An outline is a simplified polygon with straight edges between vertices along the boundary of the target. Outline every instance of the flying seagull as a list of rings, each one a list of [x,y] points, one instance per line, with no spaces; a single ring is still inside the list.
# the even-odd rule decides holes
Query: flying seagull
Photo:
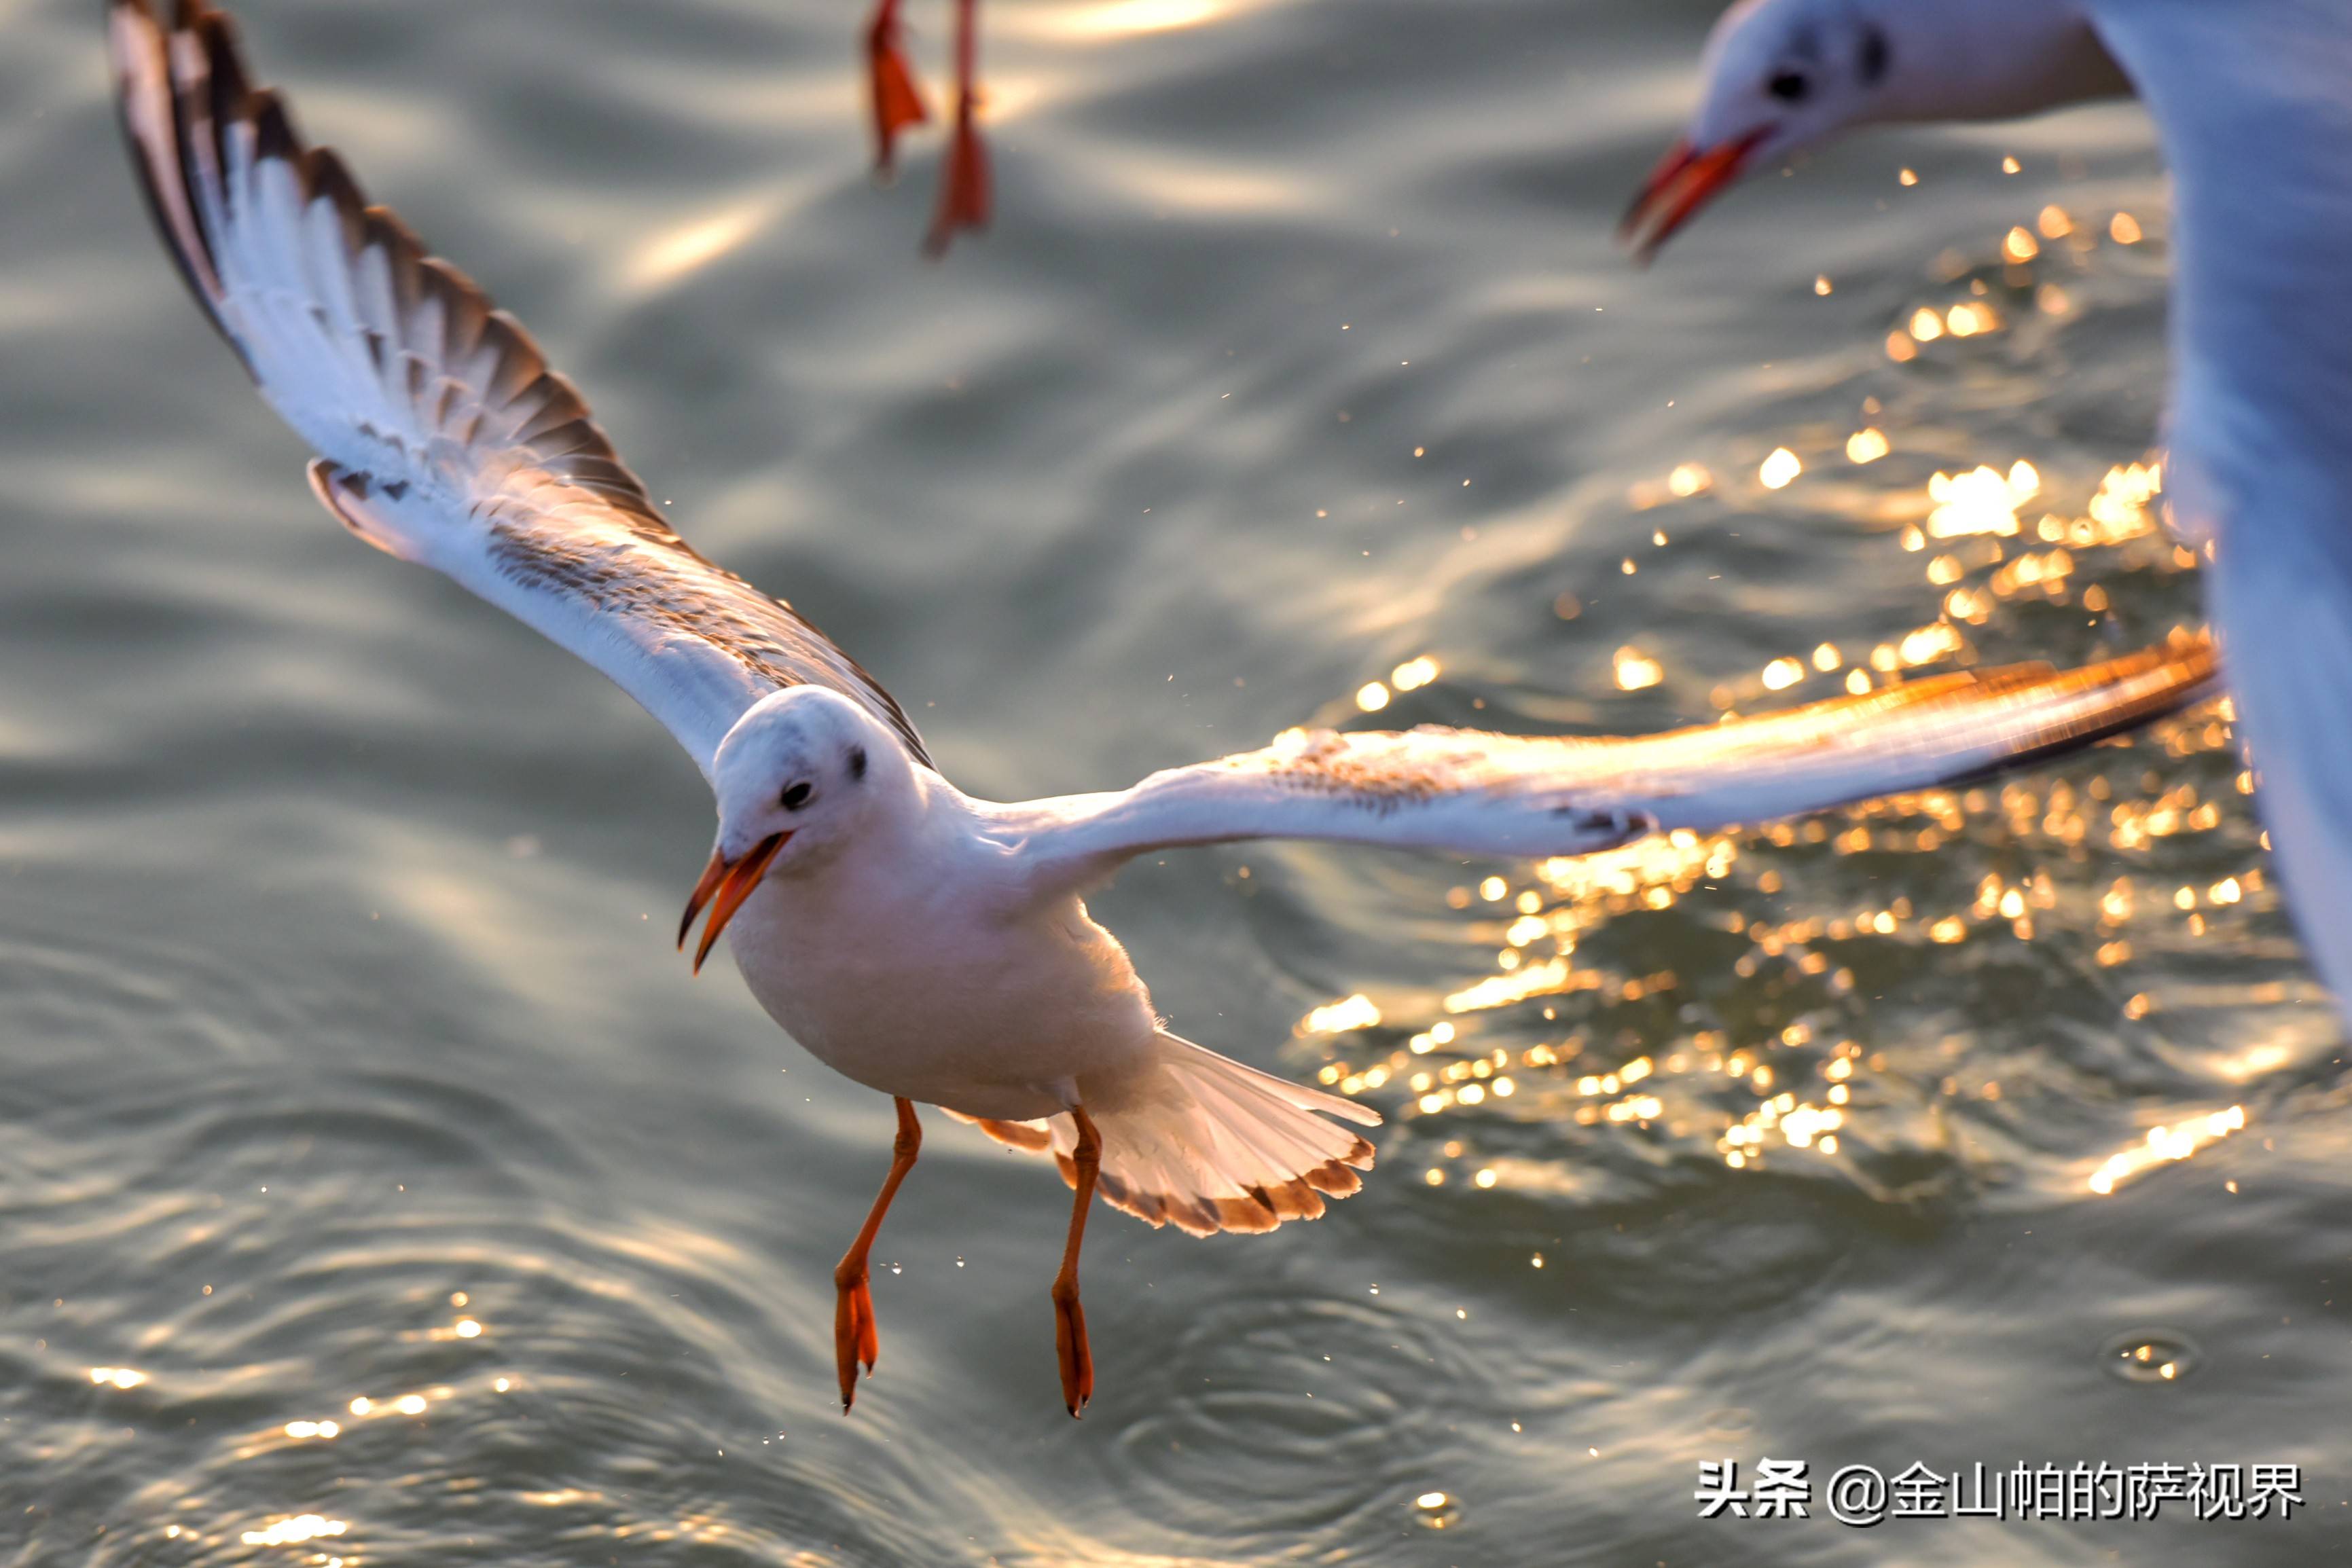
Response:
[[[2173,283],[2165,491],[2172,528],[2209,556],[2209,604],[2287,897],[2316,967],[2341,1000],[2352,993],[2352,313],[2343,275],[2352,226],[2352,8],[2321,0],[1747,0],[1721,16],[1706,46],[1701,107],[1627,212],[1626,233],[1645,256],[1741,172],[1858,125],[1885,121],[1998,119],[2135,90],[2151,110],[2173,180]]]
[[[887,1179],[836,1272],[836,1366],[845,1410],[878,1352],[866,1260],[879,1223],[920,1147],[916,1103],[931,1103],[1015,1147],[1053,1154],[1076,1193],[1053,1299],[1063,1400],[1077,1415],[1094,1378],[1076,1271],[1091,1198],[1194,1234],[1270,1230],[1360,1188],[1374,1112],[1234,1061],[1168,1031],[1117,938],[1090,919],[1080,896],[1135,854],[1177,846],[1281,836],[1496,855],[1580,854],[1665,828],[1713,829],[1958,779],[2081,746],[2179,706],[2207,687],[2210,655],[2194,638],[2071,672],[2032,666],[1946,674],[1772,715],[1639,738],[1527,737],[1427,727],[1402,734],[1291,730],[1263,749],[1160,772],[1124,790],[1005,804],[970,798],[946,780],[898,703],[814,625],[688,547],[522,329],[383,208],[368,205],[336,154],[300,141],[278,96],[253,86],[226,16],[188,0],[165,23],[144,0],[110,0],[110,39],[123,123],[158,225],[188,285],[272,407],[315,451],[310,482],[325,507],[362,541],[443,573],[579,654],[668,727],[712,786],[717,841],[679,928],[681,946],[703,915],[696,967],[725,932],[745,980],[770,1015],[821,1061],[896,1101],[898,1133]]]

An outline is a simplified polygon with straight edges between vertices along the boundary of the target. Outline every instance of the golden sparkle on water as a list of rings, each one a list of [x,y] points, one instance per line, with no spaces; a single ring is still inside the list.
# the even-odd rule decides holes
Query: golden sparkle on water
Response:
[[[1298,1032],[1305,1034],[1336,1034],[1376,1027],[1381,1023],[1382,1015],[1368,996],[1360,993],[1312,1010],[1298,1027]]]
[[[1715,1074],[1743,1083],[1758,1099],[1748,1111],[1721,1122],[1717,1151],[1732,1168],[1750,1167],[1772,1145],[1836,1155],[1862,1065],[1882,1070],[1856,1041],[1842,1040],[1810,1068],[1793,1058],[1783,1070],[1766,1055],[1811,1046],[1811,1025],[1795,1021],[1765,1044],[1735,1050],[1709,1030],[1635,1055],[1609,1071],[1566,1071],[1591,1049],[1581,1032],[1519,1050],[1486,1046],[1448,1018],[1411,1037],[1404,1049],[1362,1067],[1327,1062],[1320,1080],[1353,1096],[1404,1079],[1411,1114],[1430,1115],[1513,1097],[1520,1073],[1573,1087],[1576,1122],[1648,1124],[1679,1117],[1676,1089],[1647,1087],[1653,1081]],[[1748,835],[1656,834],[1605,853],[1543,862],[1534,868],[1538,884],[1514,892],[1496,875],[1448,904],[1505,905],[1512,915],[1496,974],[1444,997],[1444,1011],[1461,1019],[1541,998],[1589,998],[1605,1006],[1673,993],[1680,983],[1673,974],[1622,976],[1575,964],[1579,936],[1623,914],[1669,907],[1702,882],[1720,883],[1738,868]],[[1852,810],[1842,832],[1827,819],[1771,825],[1753,838],[1775,845],[1826,842],[1838,853],[1905,850],[1929,853],[1973,820],[1995,821],[2021,839],[2042,839],[2063,849],[2084,841],[2098,822],[2118,850],[2158,836],[2219,826],[2185,785],[2165,787],[2153,772],[2141,780],[2154,800],[2118,800],[2107,778],[1916,793]],[[1953,946],[1996,928],[2017,941],[2035,939],[2035,915],[2059,907],[2060,889],[2045,869],[2013,881],[1988,873],[1965,908],[1946,913],[1916,911],[1906,898],[1843,917],[1807,916],[1777,925],[1729,917],[1752,946],[1734,967],[1745,977],[1773,962],[1825,980],[1833,995],[1851,990],[1852,977],[1812,945],[1874,936]],[[2112,934],[2156,911],[2234,907],[2264,881],[2258,867],[2207,883],[2176,887],[2151,901],[2129,877],[2116,877],[2095,899],[2098,933]],[[2230,1114],[2164,1129],[2102,1167],[2108,1186],[2152,1163],[2179,1158],[2229,1128]],[[2177,757],[2230,744],[2225,724],[2193,715],[2161,732],[2163,749]],[[1371,1011],[1369,1001],[1354,997],[1311,1014],[1303,1030]],[[2129,945],[2116,935],[2099,949],[2103,966],[2129,960]],[[1473,1184],[1505,1186],[1505,1169],[1486,1166]],[[1780,891],[1777,870],[1753,874],[1759,892]],[[1990,1080],[1967,1092],[1988,1101],[2000,1096]],[[1810,1090],[1781,1081],[1791,1071],[1816,1080]],[[2145,1000],[2136,997],[2126,1016],[2145,1016]]]
[[[2088,1190],[2102,1196],[2112,1194],[2118,1185],[2158,1165],[2188,1159],[2203,1148],[2246,1126],[2246,1113],[2241,1104],[2229,1109],[2173,1124],[2150,1127],[2143,1143],[2126,1147],[2107,1158],[2088,1178]]]
[[[1629,692],[1656,686],[1664,680],[1663,664],[1631,644],[1617,649],[1612,660],[1615,680],[1620,689]]]
[[[242,1543],[248,1546],[270,1546],[294,1544],[321,1538],[342,1536],[349,1528],[348,1521],[311,1513],[278,1518],[261,1530],[243,1531],[240,1537]]]
[[[2074,301],[2063,286],[2046,278],[2036,281],[2036,262],[2046,263],[2055,246],[2078,254],[2096,248],[2096,235],[2054,204],[2042,208],[2031,226],[2021,224],[2009,228],[1997,243],[2004,283],[2012,289],[2030,290],[2034,309],[2047,316],[2063,317],[2074,309]],[[1917,360],[1926,346],[1948,340],[1963,340],[2004,331],[2011,323],[1991,301],[1987,278],[1979,276],[1968,284],[1971,297],[1948,305],[1916,305],[1885,339],[1885,352],[1898,364]],[[2117,211],[2105,227],[2109,239],[2120,246],[2136,245],[2144,237],[2141,226],[2130,214]],[[1966,272],[1965,263],[1954,267],[1954,272]]]
[[[2220,700],[2135,737],[2084,774],[1921,792],[1751,831],[1660,833],[1597,855],[1542,861],[1517,884],[1499,874],[1451,889],[1444,900],[1496,941],[1492,971],[1438,998],[1435,1021],[1415,1027],[1358,993],[1312,1009],[1297,1029],[1334,1044],[1317,1077],[1345,1095],[1397,1094],[1402,1121],[1460,1113],[1553,1119],[1709,1145],[1726,1167],[1748,1171],[1782,1151],[1840,1159],[1856,1117],[1894,1095],[2000,1100],[2000,1082],[1950,1074],[1899,1083],[1885,1054],[1830,1033],[1820,1011],[1786,1022],[1773,1037],[1736,1045],[1724,1030],[1670,1024],[1667,1039],[1599,1022],[1608,1009],[1654,998],[1675,1014],[1685,982],[1673,972],[1628,973],[1582,956],[1580,945],[1603,925],[1742,883],[1777,902],[1787,889],[1771,849],[1816,844],[1835,854],[1932,853],[1958,836],[1990,833],[2077,862],[2093,841],[2129,855],[2174,834],[2210,832],[2225,821],[2224,807],[2191,781],[2125,758],[2180,759],[2231,747],[2231,710]],[[2031,459],[1935,475],[1900,492],[1898,547],[1919,553],[1941,614],[1866,650],[1823,643],[1782,653],[1709,692],[1713,706],[1727,712],[1829,676],[1857,695],[1932,665],[1976,661],[1969,632],[2013,601],[2076,603],[2095,615],[2108,607],[2102,574],[2193,570],[2198,558],[2160,537],[2154,516],[2164,476],[2153,462],[2113,465],[2077,514],[2046,510],[2045,478]],[[1807,983],[1830,999],[1855,993],[1840,946],[1867,939],[1946,949],[1982,941],[2033,942],[2063,908],[2103,969],[2132,965],[2139,930],[2161,922],[2193,937],[2264,887],[2260,865],[2189,884],[2121,874],[2088,891],[2067,885],[2031,862],[2004,874],[1989,874],[1946,908],[1916,908],[1906,896],[1845,912],[1801,912],[1778,921],[1720,915],[1746,944],[1731,972],[1775,988]],[[2161,1128],[2101,1164],[2090,1183],[2101,1194],[2158,1163],[2182,1159],[2244,1123],[2236,1109]],[[2054,205],[1998,242],[2011,267],[2096,238]],[[1980,299],[1917,311],[1909,344],[2000,329],[2002,318]],[[1510,1161],[1427,1166],[1429,1186],[1488,1192],[1542,1176]],[[1693,460],[1633,489],[1637,510],[1697,496],[1714,485],[1708,467]],[[1663,657],[1629,643],[1612,655],[1614,685],[1631,693],[1663,684]],[[1844,438],[1847,461],[1864,465],[1893,452],[1895,436],[1874,423]],[[1757,470],[1759,485],[1784,487],[1804,471],[1793,446],[1778,446]],[[1381,701],[1436,678],[1435,661],[1400,664],[1378,687]],[[1482,1028],[1514,1027],[1540,1008],[1544,1039],[1498,1044]],[[2158,1002],[2141,990],[2120,1006],[2125,1019],[2147,1018]],[[1386,1028],[1398,1031],[1392,1044],[1344,1039]],[[1474,1158],[1456,1140],[1445,1161]]]
[[[1979,535],[2015,536],[2021,530],[2016,508],[2040,492],[2040,478],[2032,465],[2021,458],[2006,475],[1986,465],[1960,475],[1933,474],[1927,486],[1932,507],[1925,529],[1931,538],[1943,539]]]
[[[1437,679],[1441,672],[1439,663],[1432,656],[1423,655],[1396,665],[1391,674],[1390,683],[1397,692],[1412,691],[1430,685]]]

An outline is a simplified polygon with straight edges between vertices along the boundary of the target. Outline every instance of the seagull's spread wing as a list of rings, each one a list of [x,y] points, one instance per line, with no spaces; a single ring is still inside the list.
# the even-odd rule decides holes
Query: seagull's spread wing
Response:
[[[920,740],[894,700],[845,653],[792,610],[700,557],[672,530],[565,379],[551,371],[530,336],[470,279],[425,250],[391,211],[368,205],[335,153],[302,143],[277,94],[250,86],[229,21],[199,0],[183,0],[168,26],[142,0],[111,0],[110,33],[122,120],[157,223],[191,288],[278,413],[319,453],[310,476],[320,500],[356,534],[384,550],[440,570],[596,666],[659,718],[708,773],[718,742],[745,708],[782,685],[820,683],[866,706],[923,758]]]
[[[2010,765],[2065,752],[2177,709],[2209,691],[2215,671],[2210,642],[2183,635],[2167,646],[2062,673],[2042,664],[1947,674],[1767,715],[1639,737],[1528,737],[1430,727],[1402,733],[1289,732],[1264,749],[1161,772],[1120,793],[1055,799],[1006,809],[1002,831],[1033,859],[1036,887],[1061,887],[1098,879],[1124,858],[1156,848],[1269,837],[1310,838],[1508,856],[1588,853],[1660,829],[1713,830],[1811,811],[1895,792],[1955,783]]]

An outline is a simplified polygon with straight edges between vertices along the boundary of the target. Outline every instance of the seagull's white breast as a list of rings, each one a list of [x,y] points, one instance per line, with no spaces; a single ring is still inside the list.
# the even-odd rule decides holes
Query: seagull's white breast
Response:
[[[1003,852],[929,813],[928,827],[864,834],[811,873],[772,875],[730,924],[727,939],[747,984],[770,1016],[822,1061],[868,1087],[981,1116],[1030,1120],[1066,1109],[1066,1088],[1080,1087],[1089,1101],[1116,1096],[1118,1080],[1148,1064],[1155,1024],[1149,997],[1122,946],[1069,894],[1040,901],[1019,897],[1013,866]]]

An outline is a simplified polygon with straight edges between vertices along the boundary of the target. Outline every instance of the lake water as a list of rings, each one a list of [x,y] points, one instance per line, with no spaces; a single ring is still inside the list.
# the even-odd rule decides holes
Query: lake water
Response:
[[[832,1394],[830,1270],[887,1164],[891,1111],[780,1037],[723,962],[693,981],[667,936],[711,831],[708,793],[660,729],[581,666],[439,580],[352,546],[306,494],[299,451],[187,303],[148,233],[110,120],[96,0],[0,0],[0,1563],[1443,1565],[2315,1563],[2352,1551],[2343,1390],[2352,1366],[2352,1077],[2268,874],[2223,711],[1987,789],[1549,868],[1281,845],[1145,861],[1098,900],[1179,1030],[1254,1062],[1354,1092],[1389,1115],[1368,1189],[1315,1225],[1202,1242],[1099,1211],[1086,1267],[1100,1392],[1083,1423],[1059,1408],[1045,1295],[1066,1204],[1050,1171],[940,1120],[877,1249],[881,1368],[845,1420]],[[1832,693],[1857,666],[2096,656],[2198,622],[2198,585],[2142,506],[2164,375],[2165,187],[2144,116],[2126,103],[2014,126],[1878,135],[1751,181],[1641,273],[1611,245],[1614,217],[1687,107],[1710,4],[1621,0],[991,0],[985,46],[999,220],[939,265],[919,256],[939,141],[918,136],[894,187],[866,177],[851,0],[255,0],[239,9],[257,67],[369,185],[529,321],[692,539],[827,626],[901,696],[963,788],[1006,798],[1109,786],[1312,721],[1643,730]],[[1833,1469],[2299,1464],[2294,1519],[2089,1523],[1826,1517]],[[1699,1460],[1810,1462],[1812,1518],[1698,1519]],[[914,0],[912,47],[937,89],[946,8]]]

